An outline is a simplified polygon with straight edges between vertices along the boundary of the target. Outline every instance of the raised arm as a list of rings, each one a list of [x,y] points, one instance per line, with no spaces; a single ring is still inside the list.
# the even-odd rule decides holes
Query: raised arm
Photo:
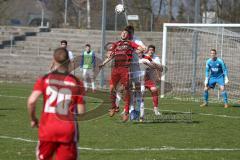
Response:
[[[104,60],[102,64],[99,65],[99,69],[103,69],[101,68],[103,67],[109,62],[113,59],[114,55],[109,53],[108,52],[108,57]]]
[[[156,69],[161,72],[163,71],[163,68],[160,61],[159,57],[156,56],[154,60],[152,62],[153,66],[154,64],[155,69]]]
[[[145,46],[141,46],[139,45],[136,49],[137,54],[138,53],[142,53],[146,51],[147,50]]]

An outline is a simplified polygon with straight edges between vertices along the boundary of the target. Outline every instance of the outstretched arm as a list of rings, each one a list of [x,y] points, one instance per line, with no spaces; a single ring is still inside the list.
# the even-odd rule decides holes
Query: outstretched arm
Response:
[[[109,56],[104,60],[102,64],[99,65],[99,69],[103,69],[101,68],[103,67],[109,62],[113,59],[114,55],[113,54],[109,54]]]
[[[161,72],[163,71],[163,68],[161,64],[155,63],[153,60],[152,62],[152,66],[153,64],[154,68]]]
[[[139,45],[136,49],[137,54],[138,53],[142,53],[146,51],[147,50],[145,46],[141,46]]]

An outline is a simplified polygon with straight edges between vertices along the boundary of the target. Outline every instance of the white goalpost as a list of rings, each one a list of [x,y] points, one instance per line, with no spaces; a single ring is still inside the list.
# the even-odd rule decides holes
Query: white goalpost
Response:
[[[227,66],[229,71],[229,77],[230,83],[226,87],[229,94],[229,98],[236,99],[240,96],[240,56],[240,24],[200,24],[178,23],[165,23],[163,26],[162,58],[162,65],[166,67],[166,71],[161,78],[161,98],[166,97],[175,97],[191,99],[200,99],[203,91],[205,72],[205,64],[210,55],[210,49],[215,48],[217,51],[217,56],[223,59]],[[214,98],[218,100],[219,98],[218,90],[216,88],[211,94],[215,94]],[[166,84],[170,84],[167,87]]]

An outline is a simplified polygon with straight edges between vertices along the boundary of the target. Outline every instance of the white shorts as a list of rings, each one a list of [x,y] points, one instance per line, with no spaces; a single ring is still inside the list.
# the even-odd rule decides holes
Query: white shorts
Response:
[[[83,69],[83,79],[87,79],[88,77],[92,79],[94,78],[94,74],[93,69]]]

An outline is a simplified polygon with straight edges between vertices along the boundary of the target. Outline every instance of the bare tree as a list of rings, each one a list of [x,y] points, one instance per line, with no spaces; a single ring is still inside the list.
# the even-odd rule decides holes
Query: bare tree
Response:
[[[240,21],[240,1],[236,0],[230,0],[226,1],[220,0],[216,0],[217,7],[217,11],[216,12],[218,17],[223,20],[226,21],[230,22],[235,23]]]
[[[174,18],[172,13],[173,3],[172,5],[172,0],[167,0],[168,6],[168,15],[169,21],[170,23],[173,19],[174,21]]]

